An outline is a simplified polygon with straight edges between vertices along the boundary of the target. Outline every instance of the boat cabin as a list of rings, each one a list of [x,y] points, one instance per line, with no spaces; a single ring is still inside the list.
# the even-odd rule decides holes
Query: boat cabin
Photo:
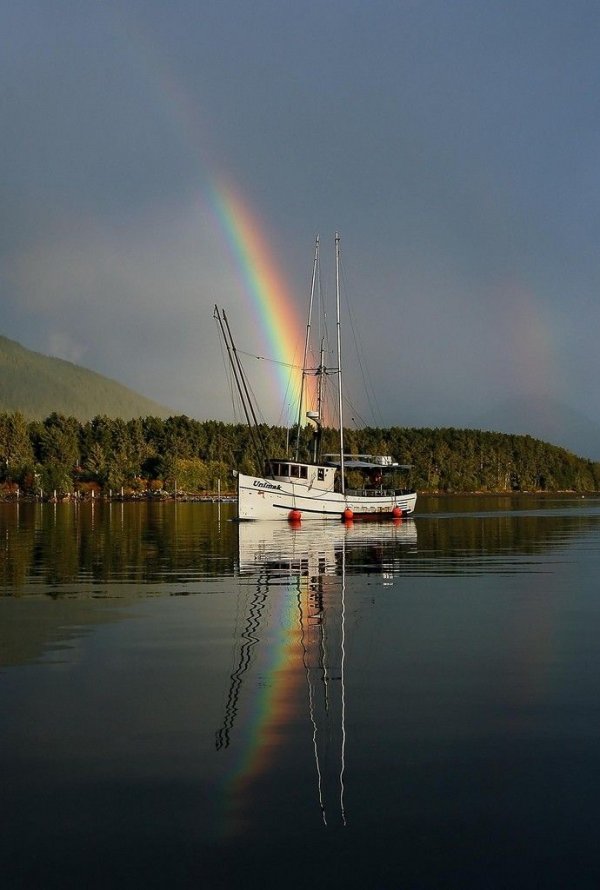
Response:
[[[363,496],[375,496],[392,492],[397,494],[410,492],[410,488],[400,488],[397,476],[399,472],[412,470],[412,465],[400,465],[388,456],[358,454],[354,455],[344,455],[344,472],[347,490]],[[265,465],[265,476],[277,481],[296,484],[323,491],[339,491],[341,463],[339,454],[325,454],[322,465],[306,463],[284,459],[269,459]]]
[[[328,491],[333,490],[336,473],[336,468],[332,466],[323,466],[282,459],[270,459],[266,462],[265,475],[279,481],[295,483],[311,488],[316,488]]]

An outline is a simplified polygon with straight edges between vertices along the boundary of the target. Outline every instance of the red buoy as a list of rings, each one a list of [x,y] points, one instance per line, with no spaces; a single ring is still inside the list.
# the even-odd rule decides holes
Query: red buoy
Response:
[[[349,521],[353,520],[354,516],[353,512],[350,508],[346,508],[343,513],[342,517],[344,521]]]
[[[394,518],[401,518],[403,514],[402,510],[399,506],[395,506],[392,511],[392,514]]]
[[[301,519],[301,511],[295,508],[289,511],[288,518],[289,521],[295,523],[299,522]]]

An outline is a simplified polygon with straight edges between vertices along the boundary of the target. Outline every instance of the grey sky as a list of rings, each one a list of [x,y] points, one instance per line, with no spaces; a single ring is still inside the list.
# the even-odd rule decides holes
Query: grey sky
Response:
[[[314,236],[319,231],[325,245],[336,228],[342,233],[345,273],[372,383],[381,395],[377,423],[479,425],[497,403],[522,393],[553,396],[595,420],[600,416],[598,379],[600,178],[600,4],[581,0],[422,0],[302,2],[145,0],[112,2],[24,0],[2,6],[0,34],[2,133],[0,151],[2,226],[0,282],[2,307],[0,332],[36,350],[72,359],[191,416],[232,418],[211,309],[215,301],[227,307],[235,328],[264,343],[210,199],[217,176],[236,185],[260,226],[300,309],[306,300]],[[280,407],[261,406],[268,419],[277,420]]]

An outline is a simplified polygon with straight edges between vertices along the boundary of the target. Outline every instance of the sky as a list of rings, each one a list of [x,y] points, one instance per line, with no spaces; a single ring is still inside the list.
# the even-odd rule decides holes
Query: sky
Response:
[[[354,322],[342,337],[361,342],[361,373],[347,372],[358,419],[384,426],[489,426],[508,402],[524,396],[547,405],[560,403],[597,423],[600,413],[598,334],[600,327],[600,5],[594,0],[333,0],[284,2],[280,0],[106,0],[22,0],[0,6],[0,208],[0,333],[37,351],[82,364],[193,418],[235,419],[213,315],[214,303],[225,308],[240,350],[283,361],[292,343],[301,343],[316,233],[321,238],[324,275],[333,276],[333,233],[341,233],[344,288]],[[287,409],[280,365],[277,384],[260,380],[269,362],[253,362],[261,366],[253,385],[265,419],[278,423]]]

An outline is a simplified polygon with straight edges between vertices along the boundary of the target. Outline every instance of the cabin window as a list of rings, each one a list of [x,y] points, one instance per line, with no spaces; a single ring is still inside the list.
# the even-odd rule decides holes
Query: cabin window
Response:
[[[280,467],[280,475],[285,476],[289,476],[290,474],[290,469],[289,464],[281,464]]]
[[[295,478],[299,478],[299,467],[296,465],[291,465],[290,469],[291,471],[290,475]]]
[[[305,479],[307,479],[308,474],[307,472],[307,468],[306,466],[302,466],[299,468],[300,472],[300,478]]]
[[[324,468],[318,468],[317,473],[317,477],[318,481],[324,481]]]

